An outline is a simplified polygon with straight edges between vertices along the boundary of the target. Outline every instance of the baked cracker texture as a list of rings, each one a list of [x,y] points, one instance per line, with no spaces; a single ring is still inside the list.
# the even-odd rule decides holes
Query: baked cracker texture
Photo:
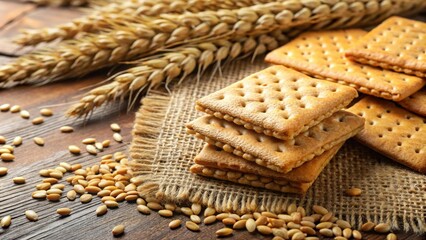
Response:
[[[346,52],[347,57],[354,61],[391,70],[421,77],[426,77],[426,23],[399,17],[391,17],[378,26],[361,38],[350,48]]]
[[[330,82],[314,79],[294,70],[281,66],[272,66],[259,72],[253,74],[229,86],[207,96],[202,98],[197,101],[197,109],[220,118],[230,121],[263,134],[285,140],[293,138],[349,104],[357,95],[357,91],[353,88]]]
[[[324,168],[344,143],[341,143],[336,146],[300,166],[285,174],[277,172],[244,159],[233,154],[227,152],[222,149],[210,144],[206,144],[198,155],[195,157],[194,162],[197,164],[212,168],[232,170],[237,172],[253,174],[265,177],[293,182],[304,183],[309,183],[314,182]]]
[[[320,123],[311,128],[307,131],[290,140],[283,140],[257,133],[235,124],[231,122],[208,115],[199,118],[187,124],[188,133],[193,134],[197,137],[211,144],[222,148],[226,151],[242,157],[247,160],[254,161],[258,164],[279,172],[286,173],[328,150],[358,133],[363,127],[364,123],[364,119],[350,113],[343,111],[338,111],[330,117],[325,119]]]
[[[265,60],[270,63],[282,65],[295,69],[313,77],[336,82],[356,88],[360,92],[382,98],[396,101],[400,101],[419,90],[426,84],[426,80],[418,77],[381,69],[357,63],[350,60],[344,56],[344,52],[358,39],[364,36],[367,32],[357,29],[349,29],[351,30],[326,31],[310,32],[304,33],[289,43],[271,52],[267,55]]]
[[[365,127],[355,138],[363,144],[388,157],[419,172],[426,174],[426,119],[418,116],[399,107],[395,103],[371,97],[365,97],[347,110],[366,119]]]
[[[421,116],[426,117],[426,88],[424,88],[419,91],[399,102],[397,103],[399,104],[406,109],[415,113]]]
[[[264,177],[253,174],[243,173],[237,171],[231,170],[225,170],[213,168],[197,164],[191,165],[190,171],[198,175],[241,184],[248,185],[253,187],[264,188],[271,190],[278,191],[286,193],[291,193],[302,194],[306,192],[313,183],[294,183],[283,180],[278,180]]]

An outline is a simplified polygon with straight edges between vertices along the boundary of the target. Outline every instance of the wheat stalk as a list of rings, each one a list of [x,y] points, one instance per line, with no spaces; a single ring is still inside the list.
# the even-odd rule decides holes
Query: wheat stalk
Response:
[[[129,96],[134,99],[143,92],[159,86],[164,83],[167,87],[174,80],[179,79],[180,82],[187,78],[191,73],[197,72],[198,78],[208,67],[216,64],[215,71],[220,70],[223,63],[237,59],[238,57],[257,56],[275,48],[288,39],[285,35],[275,36],[262,35],[256,38],[250,37],[235,41],[225,40],[219,40],[186,47],[177,48],[162,54],[156,56],[151,59],[139,61],[135,66],[119,73],[109,79],[110,83],[104,85],[96,88],[88,92],[78,103],[74,105],[68,110],[67,115],[72,116],[80,116],[87,115],[96,108],[111,101],[122,100]]]
[[[187,13],[179,15],[162,15],[158,18],[150,18],[146,17],[135,19],[136,23],[116,25],[112,31],[97,35],[91,34],[76,40],[68,40],[59,44],[54,48],[47,48],[22,56],[0,68],[0,87],[9,87],[26,83],[39,84],[86,74],[94,70],[113,65],[122,61],[134,59],[174,45],[201,42],[216,39],[237,39],[244,36],[259,35],[276,30],[283,29],[307,23],[315,22],[340,16],[350,16],[363,15],[367,3],[358,1],[350,4],[342,2],[331,7],[327,4],[311,7],[295,8],[287,2],[281,2],[265,4],[234,10],[209,11],[197,13]]]
[[[70,39],[76,37],[79,33],[88,32],[96,32],[101,29],[111,27],[111,22],[123,21],[132,22],[131,16],[157,16],[163,13],[176,13],[180,14],[186,12],[192,12],[194,13],[208,10],[231,9],[237,9],[242,7],[246,7],[273,1],[274,0],[241,0],[237,1],[221,0],[192,0],[188,1],[178,0],[128,0],[121,3],[111,3],[101,8],[86,16],[76,19],[69,23],[63,24],[53,27],[38,29],[28,29],[21,31],[21,34],[13,41],[22,46],[31,45],[35,45],[44,42],[50,42],[57,39]]]
[[[285,31],[275,31],[261,36],[256,39],[252,37],[237,41],[214,41],[210,43],[200,44],[191,47],[174,49],[172,53],[151,56],[149,61],[140,61],[136,66],[116,74],[109,79],[111,82],[90,91],[76,104],[71,107],[67,113],[70,116],[84,116],[89,114],[97,108],[109,102],[117,100],[122,100],[130,96],[130,99],[136,99],[141,93],[164,83],[167,89],[170,82],[179,79],[179,83],[191,73],[198,71],[198,76],[209,66],[216,64],[216,70],[220,70],[221,63],[226,59],[227,61],[232,60],[241,55],[246,56],[252,54],[254,57],[267,51],[275,48],[301,32],[307,30],[326,29],[356,27],[371,25],[381,21],[394,13],[396,8],[401,13],[410,13],[417,8],[412,6],[397,5],[397,8],[389,2],[384,2],[380,5],[370,5],[370,9],[375,9],[360,17],[343,17],[336,20],[325,20],[319,23],[302,25]],[[129,101],[131,106],[135,101]]]

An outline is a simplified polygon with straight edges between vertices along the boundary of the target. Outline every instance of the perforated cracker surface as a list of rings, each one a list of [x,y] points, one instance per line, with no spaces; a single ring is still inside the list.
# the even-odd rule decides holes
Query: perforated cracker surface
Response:
[[[426,23],[399,17],[392,17],[382,23],[363,37],[359,39],[357,43],[346,52],[346,56],[355,61],[392,70],[422,77],[426,77]]]
[[[198,164],[213,168],[233,170],[238,172],[254,174],[265,177],[290,181],[293,182],[303,182],[307,183],[312,182],[316,179],[324,168],[344,143],[341,143],[313,159],[294,169],[286,174],[279,173],[257,164],[246,160],[233,154],[227,152],[222,149],[209,144],[205,145],[199,154],[195,157],[194,162]]]
[[[419,172],[426,173],[426,119],[418,116],[399,107],[393,103],[375,98],[371,97],[366,97],[347,110],[366,119],[365,128],[356,137],[360,142],[390,158]]]
[[[377,68],[356,63],[351,61],[344,56],[344,52],[357,40],[366,34],[364,30],[354,29],[350,30],[310,32],[302,34],[300,36],[284,46],[273,51],[266,56],[266,61],[271,63],[284,65],[295,69],[317,78],[322,78],[351,86],[363,93],[391,100],[399,101],[407,97],[420,89],[426,84],[426,80],[417,77],[386,70],[382,70]]]
[[[197,109],[254,130],[257,132],[283,139],[292,139],[301,132],[305,131],[322,120],[330,116],[350,103],[357,95],[357,91],[353,88],[330,82],[314,79],[291,69],[281,66],[272,66],[249,76],[240,81],[207,96],[202,98],[197,101]]]
[[[286,173],[319,155],[354,135],[363,127],[364,119],[350,113],[343,111],[338,111],[330,117],[291,140],[282,140],[254,132],[243,127],[227,121],[210,116],[203,116],[187,124],[188,132],[193,134],[211,144],[222,148],[226,151],[242,157],[247,160],[256,161],[256,163],[276,171]]]
[[[426,117],[426,88],[424,88],[419,91],[399,102],[397,103],[399,104],[406,109],[415,113],[421,116]]]

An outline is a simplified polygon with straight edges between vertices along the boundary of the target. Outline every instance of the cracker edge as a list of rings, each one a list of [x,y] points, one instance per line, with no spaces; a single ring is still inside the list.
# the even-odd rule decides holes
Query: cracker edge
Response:
[[[190,171],[195,174],[210,178],[212,178],[235,183],[249,186],[258,188],[262,188],[270,190],[288,193],[304,194],[309,188],[313,183],[314,182],[308,183],[299,184],[299,186],[292,186],[290,183],[286,185],[282,185],[275,183],[276,185],[280,186],[280,190],[275,189],[266,187],[267,184],[265,184],[265,187],[260,186],[256,186],[246,183],[241,183],[232,179],[228,178],[226,173],[222,178],[214,175],[212,176],[207,175],[202,172],[205,168],[206,169],[213,171],[223,171],[219,169],[204,166],[204,165],[195,164],[191,166]],[[242,175],[243,176],[248,175],[252,175],[254,174],[249,174],[243,173],[236,171],[224,171],[228,173],[228,172],[241,173]],[[287,188],[284,190],[282,190],[282,186],[283,187]]]
[[[195,108],[199,111],[204,112],[215,117],[231,122],[244,127],[250,130],[256,131],[258,133],[262,133],[268,136],[271,136],[283,140],[291,140],[296,136],[308,130],[312,127],[318,124],[323,120],[331,116],[338,111],[347,106],[359,95],[357,93],[354,98],[344,101],[330,111],[325,113],[316,119],[312,119],[309,123],[303,125],[303,127],[297,131],[295,131],[290,134],[283,134],[279,132],[257,125],[247,122],[237,117],[229,115],[229,114],[217,111],[213,111],[212,109],[201,106],[198,101]],[[234,119],[230,120],[226,119],[224,115],[228,115]],[[251,128],[246,127],[247,123],[254,127]]]
[[[237,146],[232,143],[225,143],[221,142],[199,133],[195,130],[187,123],[187,133],[194,135],[198,138],[210,144],[221,148],[227,152],[233,153],[235,155],[241,157],[245,154],[249,154],[254,161],[258,164],[266,167],[275,171],[283,173],[288,173],[293,169],[300,166],[307,161],[312,160],[316,156],[320,155],[326,151],[339,144],[354,136],[360,132],[364,127],[364,123],[353,130],[353,131],[341,136],[337,139],[328,143],[329,144],[324,145],[315,151],[301,159],[292,165],[283,167],[274,162],[270,163],[270,162],[266,160],[260,159],[253,155],[239,150],[236,150]],[[229,149],[227,146],[231,147],[233,149]]]

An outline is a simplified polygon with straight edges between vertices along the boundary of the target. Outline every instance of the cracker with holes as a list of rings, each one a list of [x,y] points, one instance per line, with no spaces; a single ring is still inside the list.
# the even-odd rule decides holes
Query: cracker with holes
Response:
[[[362,93],[396,101],[400,101],[419,90],[426,84],[426,80],[418,77],[381,69],[356,63],[347,59],[344,55],[344,51],[348,49],[356,40],[364,36],[366,32],[362,30],[354,29],[349,30],[329,31],[310,32],[302,34],[291,42],[273,51],[266,56],[266,61],[275,64],[280,64],[297,70],[314,77],[328,80],[351,86],[355,88]]]
[[[312,160],[293,170],[286,174],[276,172],[234,155],[214,146],[207,144],[194,160],[196,164],[190,167],[191,172],[204,176],[251,186],[265,188],[271,190],[290,193],[304,194],[314,182],[319,175],[343,144],[342,142],[336,146],[316,157]]]
[[[282,66],[273,66],[249,76],[238,82],[198,100],[196,106],[198,110],[203,111],[207,113],[253,130],[259,133],[285,140],[293,138],[349,104],[357,95],[357,91],[353,88],[330,82],[314,79],[296,71],[287,68]]]
[[[426,88],[423,88],[423,89],[410,96],[399,102],[397,103],[399,104],[406,109],[415,113],[421,116],[426,117]]]
[[[420,77],[426,77],[426,23],[399,17],[391,17],[361,38],[350,48],[346,52],[346,56],[352,60],[365,64],[379,67]]]
[[[355,138],[362,143],[380,153],[396,161],[422,173],[426,173],[426,119],[418,116],[399,107],[393,103],[375,98],[371,97],[366,97],[347,110],[366,119],[365,128]]]
[[[205,145],[199,154],[195,157],[194,162],[197,164],[216,169],[224,169],[231,170],[243,173],[253,174],[261,176],[268,177],[275,179],[285,180],[289,182],[300,183],[313,183],[333,156],[334,156],[343,144],[341,143],[320,155],[287,173],[286,174],[280,173],[259,165],[254,162],[249,161],[225,151],[221,148],[208,144]]]
[[[350,113],[343,111],[338,111],[318,124],[293,139],[287,140],[283,140],[252,131],[228,121],[207,115],[199,118],[187,124],[188,133],[193,134],[197,137],[204,140],[208,143],[222,148],[226,151],[263,166],[278,172],[286,173],[319,155],[335,146],[353,136],[363,128],[364,123],[364,119]]]

